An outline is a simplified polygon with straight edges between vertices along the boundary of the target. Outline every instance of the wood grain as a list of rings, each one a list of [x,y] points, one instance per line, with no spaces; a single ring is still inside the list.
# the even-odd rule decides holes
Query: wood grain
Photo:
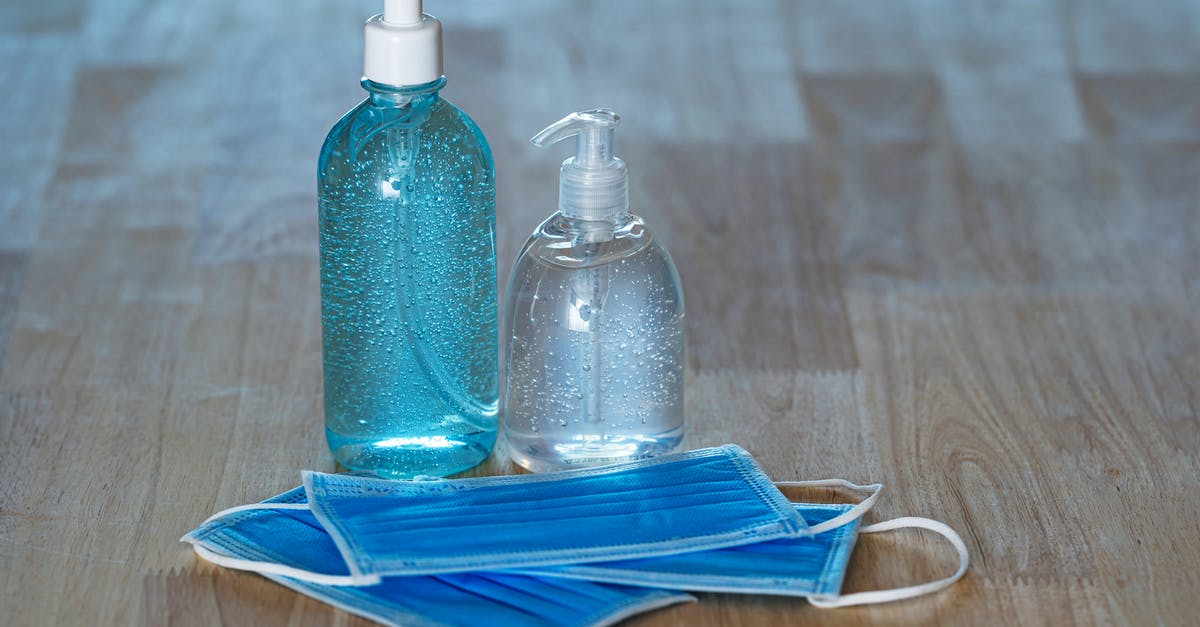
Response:
[[[823,611],[796,599],[714,594],[629,620],[636,625],[977,624],[1193,624],[1200,615],[1200,489],[1200,83],[1200,8],[1195,2],[862,0],[847,2],[429,2],[446,28],[447,96],[472,114],[490,138],[497,164],[500,286],[527,232],[554,208],[558,154],[533,150],[527,137],[568,111],[606,104],[625,116],[617,150],[631,165],[631,203],[657,230],[679,264],[688,300],[688,447],[740,442],[779,480],[840,476],[889,486],[872,519],[911,514],[939,518],[962,532],[975,560],[965,580],[939,595],[887,606]],[[301,469],[334,470],[322,436],[314,174],[319,141],[335,119],[358,100],[361,18],[378,10],[375,0],[290,2],[286,21],[272,3],[65,0],[0,6],[0,132],[0,453],[0,624],[367,624],[265,580],[200,562],[176,539],[212,512],[295,486]],[[844,588],[858,590],[924,581],[953,570],[950,547],[923,531],[861,538]],[[501,454],[471,473],[516,472]],[[829,501],[846,496],[812,490],[795,497]]]

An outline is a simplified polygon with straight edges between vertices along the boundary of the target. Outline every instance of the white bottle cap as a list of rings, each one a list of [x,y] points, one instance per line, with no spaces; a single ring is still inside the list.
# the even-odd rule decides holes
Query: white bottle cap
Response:
[[[373,16],[365,23],[364,77],[371,81],[387,85],[402,86],[428,83],[439,79],[443,73],[441,25],[436,18],[422,13],[422,0],[385,0],[385,9],[383,14]]]

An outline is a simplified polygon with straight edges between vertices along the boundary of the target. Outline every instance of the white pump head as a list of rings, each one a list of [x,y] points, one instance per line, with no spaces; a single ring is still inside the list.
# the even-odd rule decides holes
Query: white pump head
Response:
[[[614,111],[602,108],[572,113],[544,129],[530,140],[535,146],[544,147],[573,136],[576,138],[576,155],[563,161],[560,172],[559,210],[565,215],[590,220],[602,220],[624,212],[628,209],[628,191],[626,167],[623,161],[613,155],[614,130],[621,120]]]
[[[370,18],[365,24],[364,77],[374,82],[394,86],[419,85],[437,80],[443,75],[441,23],[435,18],[422,13],[422,0],[385,0],[384,13]]]

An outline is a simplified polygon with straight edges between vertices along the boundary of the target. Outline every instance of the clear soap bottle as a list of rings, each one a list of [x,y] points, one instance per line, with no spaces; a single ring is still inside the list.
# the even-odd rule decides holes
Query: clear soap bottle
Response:
[[[598,109],[573,113],[540,132],[531,141],[541,147],[574,137],[576,154],[563,162],[560,173],[559,210],[537,227],[520,252],[509,281],[505,315],[507,335],[504,430],[509,455],[522,466],[535,472],[639,459],[667,453],[678,446],[683,436],[684,332],[684,301],[679,276],[669,254],[642,219],[629,211],[626,165],[612,153],[613,135],[620,118],[610,110]]]
[[[318,172],[320,260],[326,438],[337,462],[347,468],[389,478],[451,474],[474,466],[489,454],[497,431],[497,330],[494,238],[495,196],[493,158],[483,133],[467,115],[438,94],[443,85],[440,22],[422,13],[420,0],[387,0],[384,13],[367,20],[363,85],[368,97],[334,125],[321,149]]]

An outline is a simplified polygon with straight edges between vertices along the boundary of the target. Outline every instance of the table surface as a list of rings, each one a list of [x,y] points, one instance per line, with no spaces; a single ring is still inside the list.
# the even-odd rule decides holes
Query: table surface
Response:
[[[888,485],[870,520],[911,514],[940,518],[961,532],[975,558],[967,576],[950,590],[919,600],[863,609],[821,610],[795,599],[710,594],[630,621],[637,625],[865,623],[1188,623],[1200,615],[1200,428],[1200,251],[1200,7],[1194,2],[1056,1],[505,2],[430,0],[445,26],[447,96],[473,115],[490,139],[497,160],[499,272],[504,278],[523,238],[555,205],[558,153],[535,151],[527,137],[568,111],[609,105],[625,117],[617,149],[630,165],[632,206],[654,226],[678,262],[688,302],[687,446],[739,442],[778,480],[836,476]],[[176,539],[212,512],[296,486],[301,469],[334,470],[323,439],[314,170],[323,133],[363,95],[359,87],[361,22],[380,2],[303,0],[281,3],[124,0],[65,0],[0,6],[0,129],[0,436],[0,622],[11,624],[363,624],[359,619],[257,577],[204,564]],[[912,583],[952,572],[954,551],[930,533],[906,532],[860,540],[846,590]],[[475,473],[513,472],[505,459],[492,459]]]

